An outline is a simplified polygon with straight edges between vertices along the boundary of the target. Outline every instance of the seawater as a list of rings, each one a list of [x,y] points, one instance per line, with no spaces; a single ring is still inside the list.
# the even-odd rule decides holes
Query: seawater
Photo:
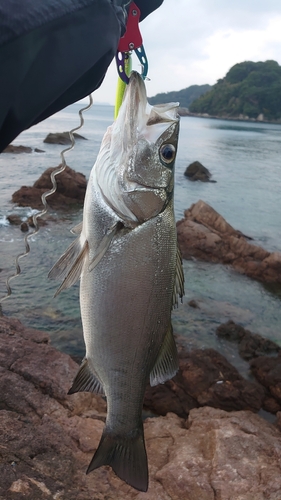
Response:
[[[280,125],[182,117],[179,145],[176,167],[175,198],[175,211],[177,220],[183,217],[184,210],[200,199],[210,204],[233,226],[254,239],[254,243],[262,246],[270,251],[281,251],[281,135]],[[281,344],[281,287],[264,285],[239,274],[225,266],[193,261],[184,261],[186,293],[183,303],[173,313],[174,331],[179,334],[188,347],[212,347],[218,349],[243,372],[247,373],[248,367],[237,355],[236,347],[217,338],[215,332],[219,324],[230,319]],[[11,282],[13,294],[1,305],[5,314],[19,318],[27,326],[49,331],[53,345],[67,353],[83,356],[84,347],[79,307],[78,284],[53,299],[58,284],[47,279],[48,271],[73,239],[70,229],[82,219],[82,209],[63,213],[51,213],[56,218],[30,239],[31,253],[19,262],[23,273]],[[43,140],[49,132],[63,132],[79,124],[78,113],[82,103],[77,103],[21,134],[13,143],[42,149],[46,152],[18,155],[0,154],[1,187],[0,210],[0,294],[5,296],[5,278],[14,272],[14,257],[24,249],[23,236],[18,227],[9,225],[6,218],[8,214],[16,212],[26,217],[32,213],[31,209],[15,207],[11,202],[12,193],[24,185],[32,185],[45,169],[59,164],[62,146],[45,144]],[[113,119],[113,106],[94,105],[85,115],[85,124],[80,133],[88,139],[77,141],[75,149],[66,156],[68,165],[88,177],[98,152],[103,134]],[[216,183],[191,182],[183,175],[187,165],[197,159],[210,170]],[[192,299],[196,300],[200,308],[194,309],[187,304]]]

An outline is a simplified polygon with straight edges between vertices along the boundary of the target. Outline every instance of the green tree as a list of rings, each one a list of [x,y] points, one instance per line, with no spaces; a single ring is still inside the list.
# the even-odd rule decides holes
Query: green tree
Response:
[[[219,80],[209,92],[195,100],[189,107],[191,112],[200,113],[207,113],[211,115],[220,116],[238,117],[241,114],[249,116],[251,118],[257,118],[262,112],[266,119],[281,119],[281,66],[275,61],[269,60],[264,62],[257,62],[247,61],[234,65],[228,72],[224,78]]]

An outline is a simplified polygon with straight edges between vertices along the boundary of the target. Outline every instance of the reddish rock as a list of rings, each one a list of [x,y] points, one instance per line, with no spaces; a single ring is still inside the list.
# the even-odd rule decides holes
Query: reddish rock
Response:
[[[67,166],[63,172],[56,176],[57,187],[56,192],[47,198],[47,203],[53,208],[58,209],[62,209],[79,204],[83,205],[86,189],[86,179],[84,175],[75,171]],[[34,184],[32,187],[23,186],[13,194],[12,201],[20,206],[28,206],[39,209],[43,208],[41,200],[42,194],[52,188],[52,183],[50,177],[52,171],[56,170],[56,168],[48,168]]]
[[[272,397],[281,405],[281,356],[280,353],[278,357],[268,357],[264,356],[253,359],[250,363],[251,369],[252,372],[259,382],[268,389]]]
[[[223,217],[218,214],[213,208],[201,200],[192,205],[184,214],[185,218],[181,220],[177,223],[177,227],[178,239],[183,258],[187,259],[194,258],[216,263],[230,264],[239,272],[258,280],[266,282],[270,282],[281,283],[281,253],[276,252],[271,253],[259,247],[248,242],[248,238],[228,224]]]
[[[86,476],[85,472],[99,441],[104,425],[106,406],[101,396],[85,393],[65,395],[79,366],[65,354],[56,351],[49,343],[48,335],[39,331],[24,328],[19,321],[2,317],[0,323],[0,497],[4,500],[24,499],[35,500],[52,498],[58,500],[146,500],[228,500],[233,498],[241,500],[262,499],[279,500],[281,488],[281,434],[275,427],[251,412],[246,411],[230,413],[206,407],[191,410],[188,421],[183,420],[171,413],[164,417],[147,419],[144,425],[149,467],[150,481],[148,493],[141,493],[133,489],[116,477],[109,467],[101,467]],[[201,381],[199,371],[197,381]]]
[[[258,411],[262,406],[265,395],[264,389],[259,385],[245,380],[233,366],[220,354],[212,349],[206,349],[180,353],[180,368],[178,374],[171,380],[162,385],[154,387],[148,387],[145,395],[144,406],[157,414],[164,415],[171,411],[175,413],[181,417],[186,418],[192,408],[209,405],[216,408],[220,408],[229,411],[246,409],[253,411]]]

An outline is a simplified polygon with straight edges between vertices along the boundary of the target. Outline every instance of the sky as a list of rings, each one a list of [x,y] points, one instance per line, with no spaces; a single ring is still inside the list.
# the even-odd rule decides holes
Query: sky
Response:
[[[229,69],[235,64],[247,60],[255,61],[276,60],[281,66],[281,0],[195,0],[164,0],[161,7],[148,16],[140,25],[142,35],[149,66],[148,76],[150,80],[146,80],[147,92],[148,96],[153,96],[157,93],[183,89],[194,84],[215,84],[218,79],[223,78]],[[117,75],[116,65],[113,61],[101,86],[93,95],[95,102],[106,102],[114,105],[115,98]],[[133,69],[140,70],[137,58],[133,54]]]

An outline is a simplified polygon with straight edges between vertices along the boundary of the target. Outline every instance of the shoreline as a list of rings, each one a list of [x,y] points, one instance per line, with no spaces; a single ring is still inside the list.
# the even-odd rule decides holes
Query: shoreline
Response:
[[[240,116],[233,117],[227,116],[210,115],[207,113],[193,113],[188,110],[188,108],[181,108],[180,106],[179,111],[179,115],[182,117],[189,117],[204,118],[222,120],[226,121],[230,121],[258,123],[265,123],[270,124],[281,125],[281,119],[279,120],[268,120],[264,119],[254,118],[245,117],[244,115],[240,117]]]

